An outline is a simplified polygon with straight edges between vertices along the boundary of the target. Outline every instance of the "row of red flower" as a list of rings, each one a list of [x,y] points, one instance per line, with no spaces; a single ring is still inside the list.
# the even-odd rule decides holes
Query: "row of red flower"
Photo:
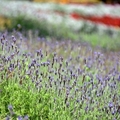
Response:
[[[98,23],[104,24],[108,26],[120,27],[120,17],[114,17],[107,15],[105,15],[100,17],[94,16],[85,16],[75,13],[71,13],[71,17],[77,20],[82,19],[89,20],[93,22]]]

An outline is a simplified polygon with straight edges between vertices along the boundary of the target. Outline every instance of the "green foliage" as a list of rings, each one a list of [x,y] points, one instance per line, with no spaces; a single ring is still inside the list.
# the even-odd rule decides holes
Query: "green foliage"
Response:
[[[33,32],[35,30],[39,30],[39,34],[43,35],[41,36],[45,36],[49,35],[49,33],[46,27],[44,26],[47,26],[45,22],[43,21],[39,21],[39,22],[36,20],[27,18],[25,15],[20,15],[16,17],[12,17],[10,18],[11,20],[11,26],[7,29],[10,30],[15,29],[19,31],[31,30],[32,28]]]
[[[5,118],[5,116],[9,115],[12,117],[10,118],[15,118],[20,115],[24,116],[27,115],[28,115],[31,120],[35,119],[36,120],[42,119],[46,120],[48,118],[49,110],[49,105],[50,95],[43,90],[39,91],[38,92],[32,84],[32,82],[30,86],[29,87],[26,83],[26,87],[24,84],[24,86],[16,83],[12,83],[12,80],[10,79],[6,80],[5,79],[3,84],[0,84],[0,91],[1,89],[0,98],[0,117]],[[13,106],[13,110],[14,114],[12,116],[9,112],[8,109],[8,105],[12,105]],[[9,84],[8,81],[11,81]]]
[[[45,20],[40,20],[40,21],[30,18],[29,18],[24,15],[19,15],[16,17],[12,17],[10,18],[11,22],[11,25],[6,27],[9,29],[7,30],[12,31],[14,29],[16,29],[18,31],[25,31],[25,33],[30,30],[35,31],[37,30],[38,31],[38,35],[44,37],[53,37],[57,39],[71,39],[75,40],[78,39],[78,36],[73,33],[74,32],[69,29],[70,28],[65,27],[64,23],[62,23],[59,25],[49,23]]]
[[[101,35],[95,32],[90,34],[88,34],[83,32],[82,31],[80,35],[83,40],[84,43],[85,41],[91,44],[93,48],[94,47],[99,47],[106,51],[115,51],[119,50],[120,42],[119,41],[119,37],[120,35],[116,37],[113,37],[115,36],[105,34]]]

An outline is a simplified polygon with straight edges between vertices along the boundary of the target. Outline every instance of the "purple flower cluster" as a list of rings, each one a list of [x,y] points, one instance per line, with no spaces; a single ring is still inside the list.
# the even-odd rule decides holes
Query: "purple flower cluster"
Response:
[[[7,115],[6,120],[10,120],[10,117],[14,115],[16,113],[12,112],[15,110],[13,110],[13,106],[12,105],[8,105],[8,109],[10,113],[10,116],[8,116]],[[29,120],[29,117],[27,115],[23,117],[22,116],[18,116],[17,119],[20,120]]]

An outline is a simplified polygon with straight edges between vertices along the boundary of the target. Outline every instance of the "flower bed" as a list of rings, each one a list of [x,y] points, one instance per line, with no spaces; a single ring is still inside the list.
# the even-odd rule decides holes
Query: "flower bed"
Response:
[[[115,10],[111,6],[107,6],[107,8],[106,9],[104,5],[91,6],[71,5],[48,4],[43,4],[45,3],[39,4],[28,2],[17,2],[11,1],[8,5],[8,1],[6,2],[1,2],[0,7],[0,14],[4,16],[9,17],[12,21],[12,25],[14,25],[10,28],[13,29],[14,28],[18,30],[18,25],[19,26],[25,30],[23,31],[30,30],[37,30],[42,36],[49,37],[55,37],[60,40],[64,38],[65,39],[78,40],[83,42],[85,41],[89,42],[92,46],[98,46],[104,48],[105,50],[110,49],[110,50],[114,50],[119,48],[119,41],[120,31],[119,27],[108,26],[104,24],[101,24],[97,21],[101,20],[101,17],[107,14],[107,15],[111,15],[113,17],[119,17],[119,7],[117,6]],[[94,16],[97,14],[98,15],[94,18],[89,16]],[[105,23],[106,18],[105,19],[101,21]],[[75,19],[77,17],[78,21]],[[89,18],[91,20],[88,20],[88,16]],[[99,7],[99,11],[97,11],[98,9]],[[78,19],[80,17],[82,19]],[[107,24],[111,24],[109,23],[107,22]],[[113,24],[116,25],[116,23]]]
[[[72,13],[71,16],[73,18],[77,20],[81,19],[86,20],[87,20],[91,21],[95,23],[99,23],[104,24],[108,26],[118,27],[119,29],[120,25],[120,17],[112,17],[108,15],[100,16],[102,17],[92,16],[86,16],[80,15],[76,13]]]
[[[91,21],[97,24],[98,23],[104,23],[103,27],[105,25],[112,27],[111,26],[119,27],[120,25],[120,17],[119,13],[120,9],[119,6],[115,6],[97,5],[89,5],[91,6],[83,5],[69,5],[51,4],[53,3],[46,4],[48,3],[44,4],[45,3],[39,4],[27,2],[1,2],[0,14],[6,15],[7,16],[11,16],[11,14],[15,16],[19,14],[25,14],[27,18],[28,16],[31,17],[34,15],[35,19],[41,19],[41,18],[45,19],[49,22],[51,23],[58,24],[61,22],[65,21],[68,22],[64,24],[67,24],[69,21],[72,26],[72,28],[75,28],[74,24],[72,25],[73,21],[72,23],[71,17],[78,20],[80,18],[82,18],[82,22],[84,19],[85,23],[87,19],[88,20]],[[76,20],[76,25],[79,24]],[[56,22],[54,22],[54,17],[56,20]],[[13,7],[10,7],[11,6]],[[65,19],[66,18],[68,19]],[[80,23],[80,20],[79,21]]]

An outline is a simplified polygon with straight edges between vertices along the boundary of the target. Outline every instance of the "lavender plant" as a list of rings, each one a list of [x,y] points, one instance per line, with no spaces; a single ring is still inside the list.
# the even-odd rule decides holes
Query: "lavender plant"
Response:
[[[16,35],[9,37],[10,36],[5,34],[1,35],[0,48],[0,119],[11,119],[28,120],[26,119],[35,120],[94,120],[110,120],[114,119],[119,120],[120,118],[120,86],[119,88],[120,80],[120,68],[119,61],[120,53],[118,52],[102,53],[102,51],[93,49],[89,46],[82,45],[77,42],[65,41],[61,41],[57,42],[53,40],[49,41],[40,38],[31,42],[27,41],[25,43],[24,39],[16,37]]]

